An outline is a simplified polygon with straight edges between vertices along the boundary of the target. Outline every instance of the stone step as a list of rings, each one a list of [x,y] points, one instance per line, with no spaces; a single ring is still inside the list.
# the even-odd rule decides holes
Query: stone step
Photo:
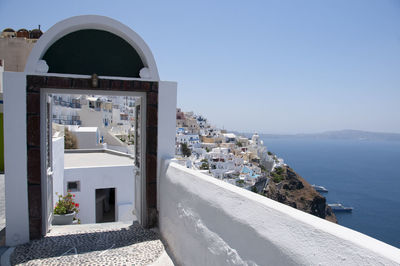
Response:
[[[71,234],[82,232],[95,231],[93,230],[108,231],[113,231],[117,230],[131,226],[133,222],[112,222],[108,223],[104,223],[84,224],[60,225],[51,225],[50,230],[47,235],[50,236],[54,235]]]

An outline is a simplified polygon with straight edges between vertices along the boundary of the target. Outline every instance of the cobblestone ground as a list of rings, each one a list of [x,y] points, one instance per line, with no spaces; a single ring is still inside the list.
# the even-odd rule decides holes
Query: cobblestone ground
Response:
[[[156,261],[164,251],[164,247],[157,233],[143,228],[136,221],[132,225],[128,225],[117,229],[104,228],[86,229],[90,227],[84,227],[85,231],[75,231],[71,233],[60,232],[50,233],[45,237],[39,240],[31,241],[30,243],[17,246],[10,258],[11,265],[147,265]]]

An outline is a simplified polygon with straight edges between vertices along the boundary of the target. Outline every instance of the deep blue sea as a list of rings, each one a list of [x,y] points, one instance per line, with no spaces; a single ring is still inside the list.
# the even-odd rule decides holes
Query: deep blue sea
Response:
[[[263,138],[264,143],[270,151],[283,158],[287,164],[311,184],[324,185],[330,192],[321,194],[327,198],[327,203],[341,203],[346,206],[354,207],[353,213],[336,213],[339,224],[353,229],[394,246],[400,248],[400,142],[341,140],[279,139]]]

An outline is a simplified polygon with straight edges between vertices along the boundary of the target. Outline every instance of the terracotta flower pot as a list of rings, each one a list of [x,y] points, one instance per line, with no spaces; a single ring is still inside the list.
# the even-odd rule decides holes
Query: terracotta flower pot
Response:
[[[52,223],[54,225],[69,225],[73,223],[73,219],[75,215],[75,212],[72,213],[60,215],[54,214],[54,217]]]

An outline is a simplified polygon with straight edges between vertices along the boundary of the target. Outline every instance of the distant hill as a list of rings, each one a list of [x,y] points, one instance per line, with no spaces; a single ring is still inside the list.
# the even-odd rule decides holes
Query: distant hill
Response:
[[[400,133],[388,133],[372,132],[356,130],[341,130],[339,131],[328,131],[320,133],[308,134],[291,134],[293,135],[288,134],[284,135],[276,134],[259,134],[261,138],[277,138],[281,139],[288,138],[292,138],[315,139],[324,139],[351,140],[355,140],[386,141],[400,141]],[[250,133],[246,133],[242,134],[250,137],[252,134]]]

